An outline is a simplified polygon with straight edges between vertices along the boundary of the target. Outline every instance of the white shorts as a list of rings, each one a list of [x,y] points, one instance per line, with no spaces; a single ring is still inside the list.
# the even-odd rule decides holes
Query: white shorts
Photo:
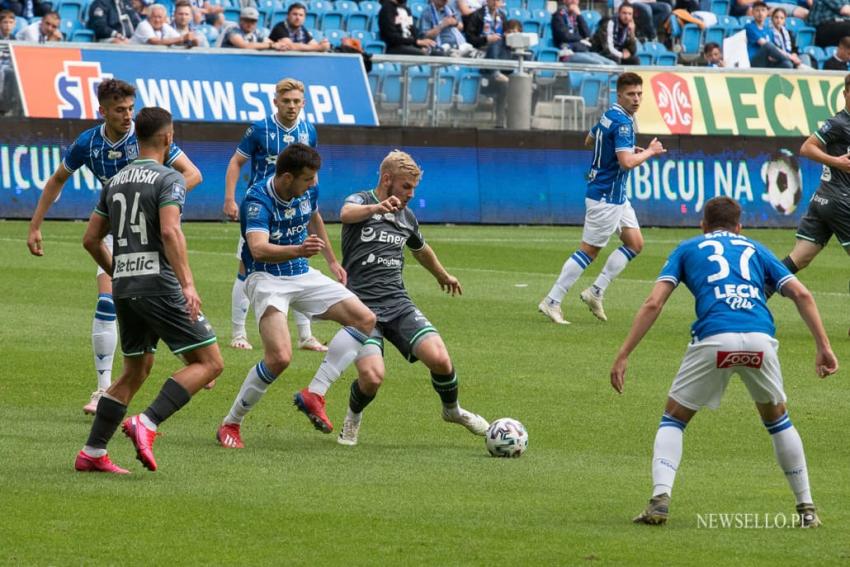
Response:
[[[769,403],[774,405],[786,402],[780,365],[777,353],[779,343],[775,338],[763,333],[721,333],[690,343],[677,375],[669,391],[669,397],[684,406],[695,411],[703,407],[717,409],[732,374],[737,373],[748,390],[752,399],[758,403]]]
[[[241,262],[242,260],[242,254],[243,248],[245,244],[246,243],[244,238],[240,235],[238,246],[237,245],[236,258]]]
[[[111,234],[107,234],[102,241],[110,252],[111,255],[113,248],[113,238]],[[98,277],[106,273],[98,263],[96,277]]]
[[[256,272],[249,275],[245,282],[245,292],[254,308],[256,321],[260,321],[266,310],[272,307],[286,315],[290,307],[310,317],[318,316],[324,313],[335,304],[355,296],[350,290],[311,267],[307,273],[296,276],[275,276],[262,272]]]
[[[595,247],[604,248],[613,234],[618,233],[624,228],[639,228],[636,215],[629,201],[619,204],[613,204],[586,198],[585,202],[586,208],[582,241]]]

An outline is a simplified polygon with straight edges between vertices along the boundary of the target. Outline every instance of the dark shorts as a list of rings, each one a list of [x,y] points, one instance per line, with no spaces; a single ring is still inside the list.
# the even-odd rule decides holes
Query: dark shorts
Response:
[[[823,194],[819,190],[812,198],[807,211],[800,222],[796,236],[801,239],[825,246],[834,234],[843,248],[850,247],[850,192],[842,195]]]
[[[383,354],[384,348],[384,339],[392,343],[407,360],[412,363],[418,361],[413,352],[417,343],[430,333],[437,333],[438,331],[416,307],[413,303],[410,303],[394,317],[388,320],[379,320],[376,324],[374,330],[365,344],[373,344],[378,346]]]
[[[176,356],[198,348],[210,345],[216,342],[216,333],[202,314],[197,321],[191,321],[186,310],[186,303],[182,292],[170,295],[160,296],[145,296],[125,298],[114,298],[120,336],[122,352],[125,357],[134,357],[155,352],[160,338]]]

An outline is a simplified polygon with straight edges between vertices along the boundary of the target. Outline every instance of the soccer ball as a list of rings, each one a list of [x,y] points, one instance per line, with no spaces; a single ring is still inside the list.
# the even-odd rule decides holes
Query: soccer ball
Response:
[[[773,154],[765,167],[765,180],[767,199],[775,210],[783,215],[792,215],[797,208],[802,196],[802,177],[798,161],[792,152],[786,149],[780,149]]]
[[[492,456],[510,458],[519,457],[526,451],[528,444],[528,434],[523,424],[516,420],[511,418],[501,418],[492,422],[486,433],[485,441],[487,449]]]

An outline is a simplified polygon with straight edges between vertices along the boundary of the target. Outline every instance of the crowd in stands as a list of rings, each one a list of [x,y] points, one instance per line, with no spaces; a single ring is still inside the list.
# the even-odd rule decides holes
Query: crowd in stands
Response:
[[[761,0],[609,0],[610,16],[602,17],[598,11],[580,9],[580,0],[561,0],[552,14],[553,1],[537,0],[493,0],[336,0],[181,0],[156,3],[150,0],[11,0],[0,0],[0,41],[90,41],[176,47],[224,47],[255,50],[298,51],[330,51],[343,48],[371,53],[512,59],[513,55],[506,44],[506,36],[515,31],[538,33],[541,41],[531,54],[541,60],[597,65],[669,64],[679,62],[724,66],[723,40],[738,32],[745,32],[750,65],[754,67],[793,68],[810,67],[848,70],[850,34],[850,4],[845,0],[802,0],[766,3]]]

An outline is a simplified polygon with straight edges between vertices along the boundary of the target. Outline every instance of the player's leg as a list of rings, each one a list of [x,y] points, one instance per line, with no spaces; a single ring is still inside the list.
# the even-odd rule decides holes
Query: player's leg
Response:
[[[358,378],[352,382],[350,389],[349,402],[346,416],[338,440],[339,444],[352,446],[357,444],[362,417],[362,413],[369,404],[374,400],[383,381],[385,370],[382,347],[378,340],[370,338],[360,351],[355,362],[358,373]]]
[[[244,243],[244,239],[240,237],[237,253],[239,260],[237,275],[233,283],[231,297],[231,331],[232,339],[230,345],[233,348],[245,350],[250,350],[253,348],[247,338],[246,324],[250,302],[245,292],[245,286],[246,270],[244,264],[241,259],[241,254]]]
[[[310,317],[297,310],[293,309],[293,315],[298,333],[298,349],[319,352],[326,352],[329,348],[322,344],[317,338],[313,336],[312,330],[312,326]]]
[[[112,379],[112,369],[118,337],[115,309],[112,293],[112,282],[110,276],[98,268],[97,278],[98,294],[98,299],[92,323],[91,337],[94,362],[97,375],[97,389],[92,393],[89,403],[84,406],[83,411],[87,414],[94,414],[100,397],[110,386]]]
[[[812,199],[806,212],[801,219],[796,232],[796,241],[792,250],[781,262],[794,274],[808,266],[826,245],[832,237],[834,227],[848,227],[847,236],[850,240],[850,213],[843,215],[833,209],[833,199],[824,204],[818,200]],[[769,298],[776,292],[771,286],[765,285],[765,296]],[[846,219],[843,223],[842,218]]]
[[[538,305],[538,310],[557,324],[569,324],[564,318],[561,308],[561,302],[569,290],[606,244],[616,228],[616,220],[611,217],[611,206],[594,200],[586,199],[586,212],[582,240],[579,247],[564,264],[560,274],[547,295]]]
[[[594,283],[580,294],[580,298],[587,304],[594,316],[603,321],[608,321],[603,306],[603,299],[605,291],[610,284],[642,250],[644,242],[634,211],[630,204],[627,202],[621,206],[621,214],[619,222],[620,239],[623,244],[609,255],[603,268]]]

